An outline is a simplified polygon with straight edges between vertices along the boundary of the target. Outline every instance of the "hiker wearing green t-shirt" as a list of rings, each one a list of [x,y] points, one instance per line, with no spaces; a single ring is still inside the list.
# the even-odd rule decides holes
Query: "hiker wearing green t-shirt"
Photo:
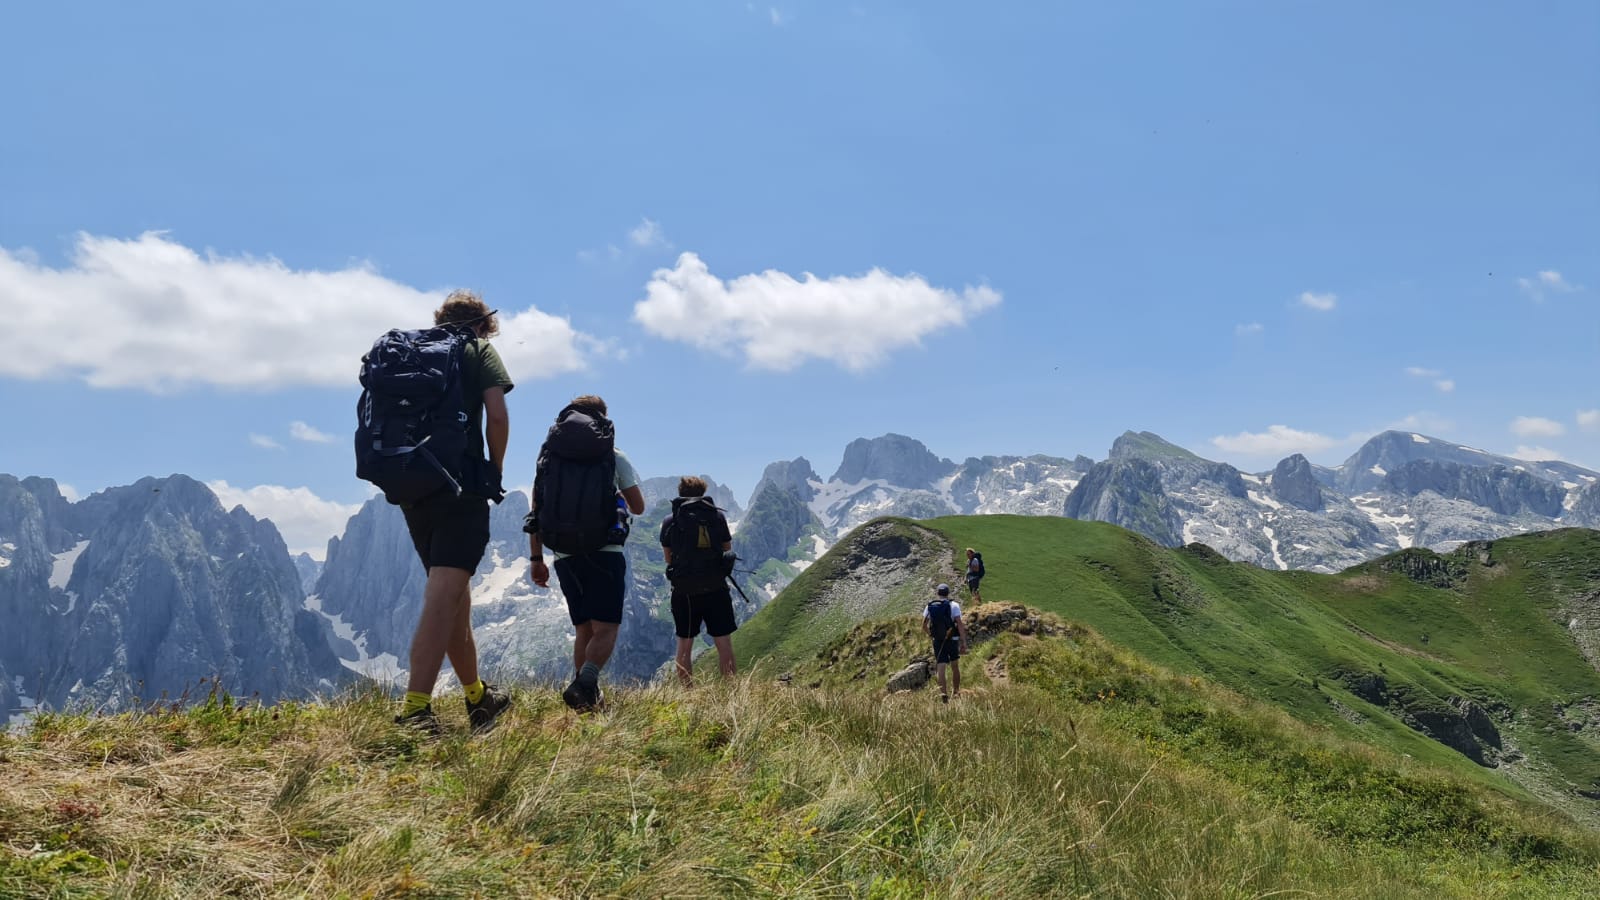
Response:
[[[497,352],[486,340],[498,332],[497,316],[472,292],[457,291],[449,295],[435,314],[435,324],[470,327],[476,337],[463,350],[461,373],[467,423],[467,472],[459,493],[445,488],[402,508],[410,537],[426,572],[423,606],[411,644],[407,694],[395,722],[430,732],[438,732],[438,722],[431,705],[431,695],[444,659],[448,657],[465,693],[469,720],[474,732],[486,732],[510,703],[509,697],[481,680],[471,621],[470,581],[487,549],[490,495],[498,501],[503,463],[509,437],[509,418],[504,397],[514,386]]]

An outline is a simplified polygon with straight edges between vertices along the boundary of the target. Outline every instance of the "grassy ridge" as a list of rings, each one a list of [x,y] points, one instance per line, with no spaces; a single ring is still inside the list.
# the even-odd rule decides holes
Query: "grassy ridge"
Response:
[[[615,692],[609,712],[576,718],[548,691],[516,694],[517,708],[493,735],[470,740],[457,714],[446,737],[429,743],[393,729],[387,698],[360,695],[324,706],[235,707],[222,701],[187,711],[110,717],[43,716],[28,734],[0,736],[0,897],[325,896],[329,897],[626,896],[773,896],[915,898],[927,896],[1262,896],[1284,891],[1331,897],[1572,896],[1594,885],[1600,850],[1577,835],[1490,809],[1489,822],[1529,840],[1511,850],[1475,839],[1378,843],[1327,832],[1262,803],[1258,791],[1127,728],[1118,704],[1085,693],[1095,678],[1147,680],[1153,672],[1081,632],[1070,645],[1000,639],[1016,684],[991,684],[946,707],[917,694],[885,699],[866,691],[809,691],[750,677],[689,692],[669,686]],[[1424,829],[1434,836],[1469,835],[1470,829],[1445,820]],[[1199,702],[1238,703],[1192,679]],[[1181,676],[1161,676],[1159,690],[1183,690]],[[1438,806],[1395,807],[1398,821]]]
[[[1271,571],[1227,561],[1208,551],[1164,548],[1112,525],[1060,519],[984,515],[922,522],[946,535],[952,547],[981,547],[991,572],[984,594],[1035,606],[1087,624],[1114,642],[1174,671],[1199,674],[1346,735],[1457,769],[1463,775],[1516,792],[1521,784],[1583,816],[1595,807],[1574,792],[1600,786],[1600,753],[1594,745],[1597,723],[1585,733],[1571,729],[1558,710],[1600,694],[1600,673],[1582,656],[1559,611],[1561,599],[1600,588],[1600,532],[1576,529],[1494,541],[1488,567],[1471,554],[1459,554],[1459,584],[1449,589],[1417,583],[1377,562],[1335,576]],[[1427,715],[1467,700],[1497,716],[1507,757],[1501,770],[1487,770],[1402,722],[1402,714]],[[1369,675],[1383,679],[1391,702],[1380,706],[1354,687]]]

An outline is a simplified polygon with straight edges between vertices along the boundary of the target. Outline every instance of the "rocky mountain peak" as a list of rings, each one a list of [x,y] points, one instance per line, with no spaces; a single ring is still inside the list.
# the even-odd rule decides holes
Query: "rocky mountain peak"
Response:
[[[767,484],[774,484],[798,498],[803,503],[809,503],[816,497],[816,491],[810,482],[821,480],[805,457],[801,456],[791,461],[776,461],[767,466],[751,495],[750,506],[754,507],[755,501]]]
[[[1152,432],[1145,431],[1141,432],[1126,431],[1114,441],[1109,454],[1110,460],[1139,458],[1153,461],[1168,459],[1195,461],[1202,461],[1200,457]]]
[[[919,441],[906,436],[890,433],[874,439],[858,438],[847,446],[840,466],[831,479],[849,484],[870,480],[882,480],[897,486],[909,488],[930,488],[937,479],[949,474],[956,466],[951,460],[938,458]]]
[[[1324,500],[1322,491],[1311,464],[1305,456],[1297,453],[1280,461],[1272,474],[1270,488],[1272,496],[1281,502],[1309,511],[1318,511],[1323,508]]]

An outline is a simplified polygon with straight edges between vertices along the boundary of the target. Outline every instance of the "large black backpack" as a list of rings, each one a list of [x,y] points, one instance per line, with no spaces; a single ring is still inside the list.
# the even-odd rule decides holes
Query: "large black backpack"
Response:
[[[666,574],[674,589],[688,596],[709,593],[720,589],[728,573],[721,541],[715,540],[721,515],[709,497],[680,498],[672,500],[673,520],[668,534],[672,561]]]
[[[974,552],[973,558],[977,565],[976,571],[969,571],[970,574],[973,574],[981,578],[986,575],[986,571],[981,553]]]
[[[550,428],[538,458],[534,488],[534,506],[542,545],[566,555],[589,553],[607,545],[623,543],[627,535],[625,513],[620,513],[615,480],[614,423],[595,412],[570,406],[562,411],[555,425]]]
[[[469,419],[462,381],[462,364],[466,345],[476,338],[465,328],[445,326],[411,331],[391,330],[378,339],[362,360],[360,379],[363,390],[358,403],[354,443],[357,477],[377,485],[390,503],[410,505],[442,489],[459,496],[466,481]]]
[[[942,597],[929,602],[927,607],[930,633],[935,642],[942,643],[956,634],[952,607],[950,599]]]

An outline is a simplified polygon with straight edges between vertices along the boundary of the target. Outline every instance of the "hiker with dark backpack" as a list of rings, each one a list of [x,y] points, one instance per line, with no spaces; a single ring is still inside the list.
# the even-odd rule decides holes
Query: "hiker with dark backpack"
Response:
[[[707,482],[700,477],[686,476],[680,479],[677,498],[671,502],[672,512],[663,521],[660,534],[671,590],[671,608],[677,636],[676,669],[682,685],[692,687],[692,645],[703,624],[716,649],[721,676],[726,679],[735,676],[736,666],[730,635],[737,629],[728,582],[732,569],[731,531],[723,513],[706,494]]]
[[[967,633],[959,603],[951,599],[949,585],[940,583],[936,589],[936,597],[924,607],[922,622],[924,632],[931,638],[942,702],[948,703],[950,695],[946,680],[946,665],[951,669],[955,696],[959,697],[961,680],[958,660],[967,647]]]
[[[509,697],[481,680],[471,623],[470,583],[489,541],[489,503],[502,501],[501,473],[510,429],[505,396],[514,386],[498,354],[486,339],[499,331],[495,313],[473,292],[455,291],[434,314],[435,328],[410,331],[392,330],[378,339],[363,360],[355,446],[357,476],[381,488],[387,500],[401,508],[415,549],[426,572],[423,605],[411,644],[407,693],[395,722],[435,734],[440,729],[430,701],[438,674],[447,655],[465,693],[469,721],[475,733],[487,731],[510,704]]]
[[[982,555],[972,548],[966,548],[967,561],[966,580],[971,598],[974,603],[981,603],[981,595],[979,591],[979,583],[986,573]]]
[[[568,707],[584,712],[598,708],[604,698],[598,684],[599,674],[613,652],[624,609],[627,569],[623,546],[629,534],[629,514],[643,514],[645,506],[637,472],[625,454],[615,446],[615,430],[603,398],[583,394],[560,411],[539,453],[531,509],[523,525],[530,538],[531,578],[539,587],[548,587],[550,571],[543,558],[547,547],[555,558],[554,568],[574,627],[574,679],[561,694]]]

